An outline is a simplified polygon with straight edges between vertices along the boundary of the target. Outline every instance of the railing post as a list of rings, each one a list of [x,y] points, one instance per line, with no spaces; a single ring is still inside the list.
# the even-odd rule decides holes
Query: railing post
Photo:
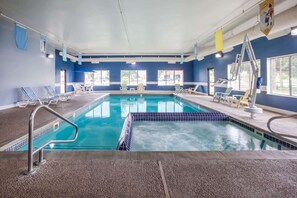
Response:
[[[40,105],[34,110],[33,110],[30,116],[29,121],[29,126],[28,131],[29,129],[28,140],[28,170],[24,173],[27,175],[33,174],[36,171],[33,166],[34,154],[37,152],[39,152],[39,159],[36,165],[41,165],[47,162],[44,159],[43,152],[43,148],[49,144],[52,143],[68,143],[75,142],[78,136],[78,127],[77,125],[53,110],[48,107],[49,106],[44,105]],[[48,142],[39,148],[34,151],[33,150],[33,137],[34,125],[34,121],[35,115],[39,109],[40,109],[43,108],[50,113],[65,121],[66,122],[75,127],[75,135],[74,139],[70,140],[53,140]]]
[[[35,171],[33,167],[33,134],[34,118],[33,120],[31,115],[30,117],[29,124],[29,129],[28,127],[29,132],[28,139],[28,168],[27,172],[24,173],[28,175],[34,173]]]
[[[38,165],[41,165],[46,163],[46,160],[44,160],[43,155],[43,150],[42,148],[39,152],[39,158]]]

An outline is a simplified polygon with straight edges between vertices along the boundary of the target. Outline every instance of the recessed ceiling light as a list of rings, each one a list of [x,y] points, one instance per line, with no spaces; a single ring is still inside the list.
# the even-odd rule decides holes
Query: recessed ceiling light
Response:
[[[46,57],[50,59],[53,59],[54,57],[54,55],[52,54],[46,54]]]

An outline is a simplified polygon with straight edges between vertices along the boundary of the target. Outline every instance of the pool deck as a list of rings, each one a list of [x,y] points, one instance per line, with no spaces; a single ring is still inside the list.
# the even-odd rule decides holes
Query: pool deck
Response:
[[[35,106],[29,106],[29,105],[25,108],[20,108],[16,107],[0,111],[0,147],[16,139],[28,134],[28,126],[30,113],[37,107]],[[59,113],[64,116],[69,113],[81,108],[95,101],[102,96],[106,95],[106,93],[89,93],[91,94],[75,95],[71,100],[64,102],[59,102],[57,105],[53,104],[48,106]],[[36,114],[35,128],[38,128],[47,124],[55,120],[57,118],[46,111],[42,109]]]
[[[214,151],[204,152],[136,152],[114,151],[54,151],[44,153],[47,163],[40,167],[34,175],[25,176],[21,173],[27,169],[27,152],[0,152],[0,197],[127,197],[252,197],[295,197],[297,193],[297,151],[262,151],[218,152]],[[0,145],[22,136],[26,134],[29,114],[35,107],[28,107],[24,109],[14,108],[0,111]],[[221,111],[235,118],[264,129],[269,118],[278,114],[266,111],[254,120],[249,118],[249,114],[240,109],[212,102],[211,97],[194,95],[182,94],[184,98],[201,105]],[[80,108],[102,97],[105,93],[93,93],[74,97],[71,101],[50,106],[63,115]],[[287,119],[273,126],[284,131],[296,132],[296,119]],[[41,126],[55,119],[45,112],[40,112],[37,121],[37,126]]]
[[[209,197],[283,197],[296,197],[297,191],[297,151],[291,151],[225,152],[136,152],[114,151],[77,151],[59,152],[46,152],[47,163],[38,169],[34,175],[26,176],[21,173],[26,170],[26,152],[0,152],[0,197],[108,197],[170,197],[174,198]]]

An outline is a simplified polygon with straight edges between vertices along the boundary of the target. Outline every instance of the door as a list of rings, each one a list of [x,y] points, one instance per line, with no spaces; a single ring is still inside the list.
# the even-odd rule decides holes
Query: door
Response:
[[[208,95],[213,96],[214,94],[215,77],[214,72],[214,68],[208,68]]]
[[[60,70],[60,93],[65,93],[66,91],[66,70]]]

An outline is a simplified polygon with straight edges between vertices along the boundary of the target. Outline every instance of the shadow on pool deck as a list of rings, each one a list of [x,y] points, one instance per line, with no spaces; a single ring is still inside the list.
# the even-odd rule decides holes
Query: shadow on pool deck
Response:
[[[21,174],[26,168],[26,152],[0,152],[0,197],[126,197],[165,197],[164,186],[158,161],[161,162],[170,197],[186,198],[195,197],[295,197],[297,193],[297,152],[293,151],[234,152],[154,152],[144,153],[138,152],[102,151],[85,152],[81,151],[73,152],[46,152],[47,163],[38,169],[35,175],[25,176]]]

